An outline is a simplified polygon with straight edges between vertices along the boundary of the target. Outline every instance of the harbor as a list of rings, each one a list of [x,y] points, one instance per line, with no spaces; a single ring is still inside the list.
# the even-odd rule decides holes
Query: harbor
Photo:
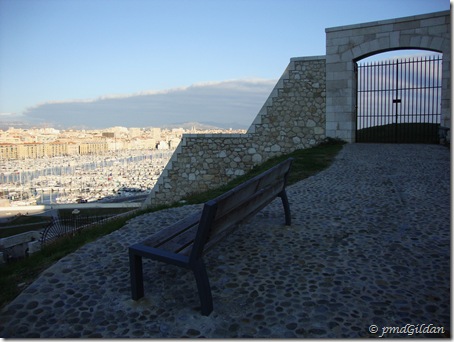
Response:
[[[175,150],[154,150],[146,149],[119,151],[101,155],[72,156],[21,160],[3,161],[0,167],[0,186],[1,206],[21,206],[101,202],[107,203],[127,200],[134,197],[144,197],[150,193],[156,182]]]

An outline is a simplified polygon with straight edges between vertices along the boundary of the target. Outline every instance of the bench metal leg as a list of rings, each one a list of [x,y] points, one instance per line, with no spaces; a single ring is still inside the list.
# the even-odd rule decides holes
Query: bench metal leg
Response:
[[[279,195],[279,196],[281,199],[283,204],[285,215],[285,225],[291,225],[291,219],[290,208],[287,195],[285,190],[283,190]]]
[[[133,300],[137,300],[143,297],[144,295],[143,276],[142,257],[130,252],[129,254],[130,268],[131,292]]]
[[[211,290],[208,277],[205,266],[202,260],[195,262],[193,270],[197,285],[200,300],[201,304],[201,311],[202,315],[208,316],[213,310],[213,306]]]

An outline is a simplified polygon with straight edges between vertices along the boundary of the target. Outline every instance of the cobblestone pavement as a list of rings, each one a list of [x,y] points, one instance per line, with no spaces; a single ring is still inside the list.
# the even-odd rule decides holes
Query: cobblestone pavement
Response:
[[[201,207],[196,205],[166,210],[134,218],[123,228],[81,248],[49,268],[0,313],[0,336],[7,338],[22,337],[60,338],[64,337],[149,338],[203,337],[214,338],[256,337],[289,338],[371,337],[383,335],[396,337],[417,336],[425,337],[450,336],[450,150],[437,145],[347,144],[330,168],[288,188],[293,222],[291,227],[283,226],[284,216],[280,200],[275,201],[210,252],[205,259],[213,293],[214,310],[209,317],[201,316],[195,282],[190,272],[148,260],[144,262],[145,280],[145,297],[136,303],[130,299],[129,274],[127,247]],[[385,327],[399,327],[391,332]]]

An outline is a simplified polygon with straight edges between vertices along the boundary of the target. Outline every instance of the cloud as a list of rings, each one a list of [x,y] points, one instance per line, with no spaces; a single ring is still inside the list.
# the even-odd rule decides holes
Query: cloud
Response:
[[[171,123],[193,121],[201,122],[236,123],[246,128],[250,125],[269,95],[276,83],[276,80],[253,79],[198,83],[190,86],[157,91],[145,91],[133,94],[107,95],[92,99],[79,99],[60,101],[51,101],[28,108],[23,114],[33,122],[47,122],[53,124],[57,127],[78,127],[101,128],[116,126],[137,127],[160,126]]]

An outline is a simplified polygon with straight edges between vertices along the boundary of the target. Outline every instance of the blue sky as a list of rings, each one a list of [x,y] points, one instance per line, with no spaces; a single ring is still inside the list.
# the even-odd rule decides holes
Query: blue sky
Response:
[[[450,0],[179,0],[0,0],[0,120],[27,117],[64,125],[70,115],[76,123],[77,116],[85,111],[84,123],[90,127],[90,117],[96,116],[99,121],[108,121],[111,106],[98,107],[97,111],[81,104],[98,103],[107,98],[125,99],[121,113],[115,114],[130,127],[128,110],[134,111],[134,106],[142,106],[137,115],[148,118],[139,124],[152,126],[166,115],[174,122],[197,121],[197,109],[186,111],[190,97],[183,96],[176,102],[170,96],[161,101],[159,108],[152,109],[132,100],[142,98],[136,95],[160,93],[179,94],[195,87],[200,90],[197,104],[203,113],[204,104],[212,109],[204,115],[215,121],[231,122],[241,120],[246,124],[253,120],[292,57],[319,55],[325,55],[325,28],[448,10]],[[226,95],[224,109],[209,106],[213,87],[217,89],[216,97]],[[160,112],[167,101],[174,106],[173,112],[164,115]],[[232,96],[228,90],[236,90]]]

